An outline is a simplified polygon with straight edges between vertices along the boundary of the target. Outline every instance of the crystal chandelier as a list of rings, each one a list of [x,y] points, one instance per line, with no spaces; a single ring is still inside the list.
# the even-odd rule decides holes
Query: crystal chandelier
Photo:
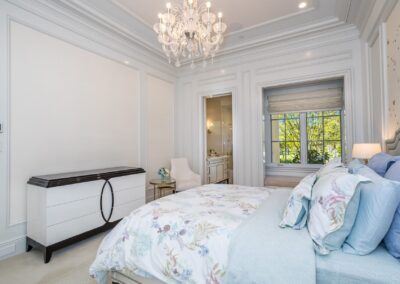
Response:
[[[212,61],[216,53],[219,49],[223,41],[223,34],[228,26],[222,22],[222,13],[218,13],[218,16],[210,12],[211,2],[204,2],[196,0],[182,0],[181,4],[173,5],[170,3],[166,3],[167,13],[158,13],[159,22],[154,25],[154,29],[158,36],[158,41],[162,44],[162,48],[166,55],[170,63],[174,61],[176,67],[180,67],[182,58],[186,58],[192,61],[191,66],[193,69],[195,67],[194,63],[195,59],[203,57],[203,66],[205,66],[208,58]]]

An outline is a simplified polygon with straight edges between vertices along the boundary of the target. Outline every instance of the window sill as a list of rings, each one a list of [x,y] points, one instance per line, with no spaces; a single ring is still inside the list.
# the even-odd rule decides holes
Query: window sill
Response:
[[[298,165],[276,164],[267,164],[265,167],[265,175],[268,176],[290,176],[303,177],[307,175],[308,174],[313,173],[317,171],[321,168],[322,165]]]

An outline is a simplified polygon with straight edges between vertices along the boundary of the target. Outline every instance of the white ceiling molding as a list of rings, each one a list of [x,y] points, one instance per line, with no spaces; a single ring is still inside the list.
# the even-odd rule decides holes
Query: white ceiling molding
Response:
[[[306,9],[264,22],[231,33],[227,36],[223,45],[217,56],[221,56],[289,39],[326,31],[345,25],[354,24],[361,30],[367,29],[367,15],[373,11],[374,5],[382,1],[368,0],[319,0],[313,1],[313,5]],[[168,63],[157,40],[156,35],[146,21],[137,17],[133,11],[122,7],[118,1],[113,0],[13,0],[7,1],[34,9],[38,2],[97,30],[102,31],[110,37],[117,38],[126,44],[144,49],[159,62]]]
[[[351,4],[350,5],[349,15],[347,21],[349,23],[356,25],[360,32],[362,39],[371,44],[373,42],[374,42],[378,34],[379,26],[381,23],[386,21],[398,0],[350,0]]]
[[[176,69],[167,62],[161,52],[154,49],[151,44],[146,43],[141,36],[128,34],[129,30],[123,31],[112,25],[105,23],[99,24],[102,20],[99,15],[92,15],[97,14],[95,9],[89,8],[85,9],[75,6],[79,0],[63,1],[65,0],[6,0],[10,3],[51,22],[59,26],[63,27],[115,51],[124,56],[130,61],[135,61],[139,63],[143,66],[151,66],[155,67],[162,72],[175,76]],[[135,31],[142,30],[134,28]],[[142,34],[149,34],[147,31]]]

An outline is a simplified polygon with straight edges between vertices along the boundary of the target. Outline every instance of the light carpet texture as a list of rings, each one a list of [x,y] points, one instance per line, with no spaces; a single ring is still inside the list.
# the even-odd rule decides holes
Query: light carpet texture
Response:
[[[41,252],[35,249],[30,251],[8,259],[0,261],[0,283],[37,284],[35,283],[45,284],[88,284],[96,283],[89,275],[89,266],[93,261],[101,241],[107,233],[103,233],[86,240],[54,252],[50,262],[46,265],[43,261],[43,256]]]

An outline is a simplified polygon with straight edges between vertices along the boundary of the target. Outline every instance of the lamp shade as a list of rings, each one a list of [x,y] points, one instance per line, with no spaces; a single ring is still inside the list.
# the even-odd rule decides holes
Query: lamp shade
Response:
[[[381,146],[380,144],[370,143],[365,143],[363,144],[354,144],[353,146],[352,157],[354,158],[365,159],[369,159],[374,155],[381,152],[382,151]]]

